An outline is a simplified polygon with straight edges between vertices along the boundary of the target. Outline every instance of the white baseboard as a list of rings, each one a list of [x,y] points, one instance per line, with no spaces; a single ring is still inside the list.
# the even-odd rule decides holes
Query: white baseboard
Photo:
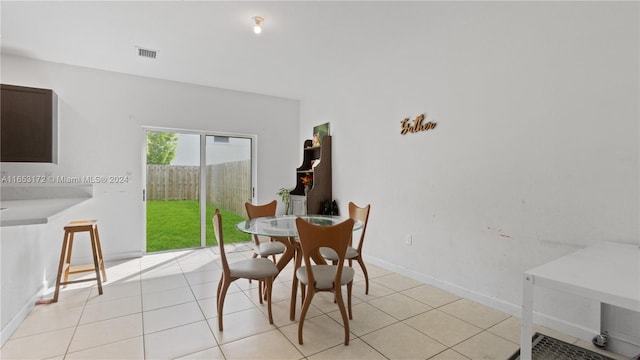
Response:
[[[104,261],[106,261],[104,262],[130,259],[143,257],[146,253],[142,250],[137,250],[139,251],[132,251],[116,253],[110,253],[109,256],[105,256]]]
[[[16,315],[9,321],[5,327],[0,330],[0,347],[4,345],[5,343],[13,334],[26,318],[35,306],[35,302],[40,299],[42,294],[45,289],[44,285],[30,297],[29,301],[27,301]]]
[[[109,253],[108,256],[104,256],[104,262],[131,259],[136,258],[140,258],[146,254],[141,250],[138,251],[132,251],[116,253]],[[89,256],[73,258],[73,263],[84,264],[89,264],[93,263],[93,258]]]

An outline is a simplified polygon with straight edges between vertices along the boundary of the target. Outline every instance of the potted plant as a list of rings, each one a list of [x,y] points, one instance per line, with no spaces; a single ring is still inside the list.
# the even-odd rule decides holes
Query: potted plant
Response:
[[[290,193],[292,189],[282,188],[281,188],[277,194],[278,195],[279,195],[283,202],[285,206],[285,215],[289,215],[290,199]]]

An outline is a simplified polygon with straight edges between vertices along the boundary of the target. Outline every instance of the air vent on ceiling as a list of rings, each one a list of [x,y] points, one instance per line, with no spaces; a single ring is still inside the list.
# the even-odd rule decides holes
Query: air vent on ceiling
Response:
[[[157,51],[156,50],[152,50],[139,47],[136,47],[138,56],[152,59],[156,59],[157,55]]]

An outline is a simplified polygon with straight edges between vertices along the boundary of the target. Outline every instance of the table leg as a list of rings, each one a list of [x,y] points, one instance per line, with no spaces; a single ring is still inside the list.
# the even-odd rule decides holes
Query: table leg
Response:
[[[295,258],[293,276],[292,288],[290,310],[290,320],[295,322],[295,312],[297,299],[297,295],[298,281],[296,274],[296,270],[301,266],[302,258],[302,252],[300,248],[297,248],[297,245],[295,245],[295,239],[292,238],[291,241],[292,245],[296,248],[295,254]]]
[[[533,290],[534,280],[533,276],[525,273],[523,276],[523,285],[522,308],[521,331],[521,339],[520,343],[521,347],[520,352],[520,360],[531,360],[532,356],[532,332],[533,320],[532,322],[533,314]]]
[[[296,248],[294,244],[292,239],[286,238],[276,238],[276,240],[284,244],[286,247],[285,251],[280,257],[276,264],[279,274],[288,264],[295,256],[296,252]]]

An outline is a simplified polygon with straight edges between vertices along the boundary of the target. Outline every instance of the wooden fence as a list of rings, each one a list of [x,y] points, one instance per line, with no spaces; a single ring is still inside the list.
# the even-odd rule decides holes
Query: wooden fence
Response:
[[[208,204],[213,204],[222,209],[246,216],[244,203],[251,200],[251,162],[247,160],[211,165],[206,166],[206,198]],[[148,201],[187,200],[200,201],[200,166],[154,165],[147,165],[147,188],[146,192]]]

